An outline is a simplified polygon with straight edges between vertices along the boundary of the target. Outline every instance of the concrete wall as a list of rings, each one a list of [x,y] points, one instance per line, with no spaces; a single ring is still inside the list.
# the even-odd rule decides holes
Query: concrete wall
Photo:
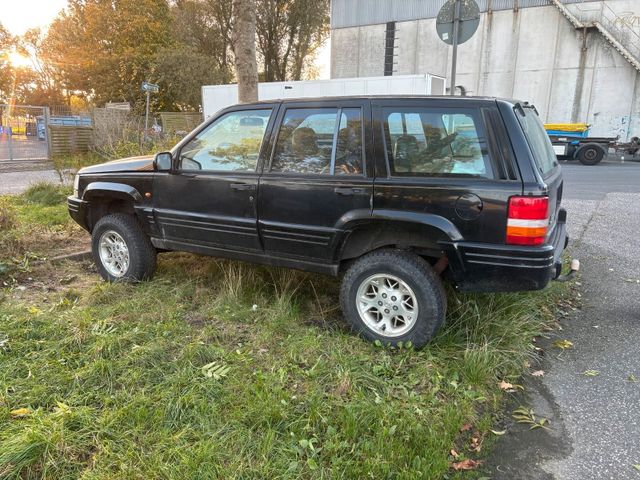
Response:
[[[583,32],[577,30],[552,6],[544,6],[482,13],[479,29],[471,40],[460,46],[456,84],[464,87],[468,95],[485,95],[517,98],[534,102],[546,123],[586,122],[592,125],[591,136],[619,136],[625,140],[632,136],[640,136],[640,74],[595,30],[588,31],[583,49]],[[385,25],[371,25],[332,30],[331,78],[384,75]],[[452,50],[436,36],[435,18],[397,22],[395,74],[430,73],[449,77]],[[640,16],[640,0],[609,0],[606,4],[620,14],[629,13]],[[586,15],[578,9],[587,8],[595,15],[602,2],[590,2],[586,4],[568,6],[579,15]]]

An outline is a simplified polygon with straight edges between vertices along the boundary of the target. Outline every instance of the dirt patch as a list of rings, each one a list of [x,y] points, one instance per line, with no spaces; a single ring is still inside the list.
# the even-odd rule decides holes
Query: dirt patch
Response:
[[[74,262],[70,261],[57,262],[54,266],[51,262],[46,261],[34,264],[25,270],[16,272],[9,281],[5,280],[11,299],[24,303],[37,304],[48,303],[59,300],[71,291],[82,291],[91,287],[99,281],[93,264],[89,261]]]

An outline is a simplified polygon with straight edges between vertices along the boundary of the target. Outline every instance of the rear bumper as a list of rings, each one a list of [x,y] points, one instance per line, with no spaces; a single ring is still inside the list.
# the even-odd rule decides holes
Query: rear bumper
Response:
[[[550,280],[557,278],[560,274],[562,265],[562,254],[568,243],[566,228],[566,210],[560,209],[556,225],[547,243],[539,247],[488,244],[468,242],[449,242],[443,244],[448,256],[451,275],[458,289],[462,291],[489,292],[536,290],[544,288]]]
[[[69,213],[73,220],[77,222],[80,226],[86,230],[88,230],[87,219],[87,214],[88,202],[82,200],[72,196],[67,197],[67,204]]]

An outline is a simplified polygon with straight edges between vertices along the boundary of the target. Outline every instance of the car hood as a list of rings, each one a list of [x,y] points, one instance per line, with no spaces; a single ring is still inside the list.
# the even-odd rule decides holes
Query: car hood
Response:
[[[131,157],[107,162],[82,168],[78,173],[81,174],[106,173],[115,172],[140,171],[153,171],[153,165],[154,155],[143,156]]]

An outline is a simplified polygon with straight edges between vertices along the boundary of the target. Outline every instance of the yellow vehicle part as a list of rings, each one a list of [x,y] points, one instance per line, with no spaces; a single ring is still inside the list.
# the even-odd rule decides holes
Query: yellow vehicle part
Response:
[[[589,127],[589,125],[584,123],[577,123],[573,124],[544,124],[545,130],[555,130],[569,132],[582,132],[586,131]]]

